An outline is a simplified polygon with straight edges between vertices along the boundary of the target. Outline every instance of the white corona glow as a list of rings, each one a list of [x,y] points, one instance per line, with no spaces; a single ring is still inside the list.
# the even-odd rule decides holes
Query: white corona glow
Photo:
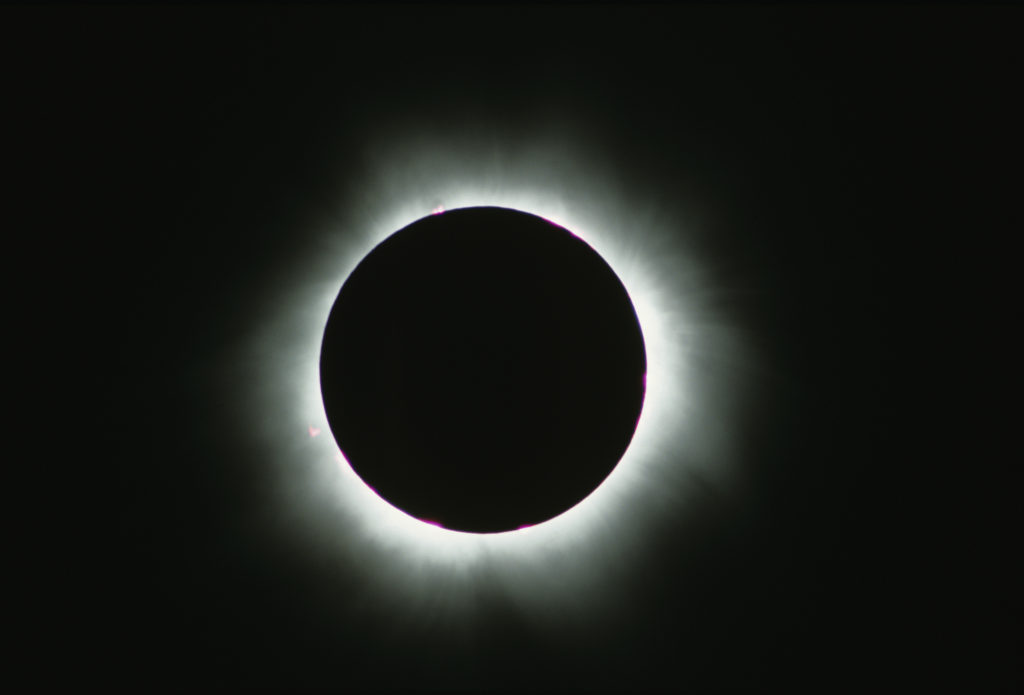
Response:
[[[243,424],[258,437],[264,458],[255,464],[273,469],[279,493],[275,515],[286,520],[289,542],[336,564],[346,575],[362,577],[364,592],[349,599],[371,613],[397,613],[464,625],[472,616],[475,591],[484,585],[503,591],[536,621],[554,621],[570,613],[591,612],[617,591],[626,591],[629,560],[665,520],[679,517],[699,487],[728,485],[733,413],[744,391],[743,364],[749,360],[736,330],[715,309],[713,280],[686,248],[687,235],[697,235],[706,212],[682,195],[671,203],[647,198],[658,193],[615,176],[613,166],[594,154],[601,148],[574,141],[564,133],[488,139],[451,133],[384,135],[368,141],[362,182],[339,190],[335,208],[322,211],[301,238],[294,258],[283,261],[284,272],[267,287],[270,312],[258,318],[242,349],[248,387]],[[500,206],[535,214],[570,230],[597,251],[621,279],[638,314],[647,353],[647,391],[635,435],[622,460],[599,488],[573,508],[545,523],[499,534],[466,534],[429,525],[391,506],[364,484],[343,458],[328,428],[319,385],[319,354],[326,320],[344,280],[373,247],[398,230],[429,214],[471,206]]]

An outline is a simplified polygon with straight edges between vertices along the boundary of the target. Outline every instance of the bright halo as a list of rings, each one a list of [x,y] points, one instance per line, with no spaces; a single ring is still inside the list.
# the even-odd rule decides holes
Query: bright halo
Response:
[[[435,617],[471,616],[475,592],[486,583],[499,587],[539,621],[578,608],[585,612],[620,589],[633,554],[642,551],[660,525],[680,516],[694,495],[727,485],[733,456],[729,446],[743,389],[742,366],[748,361],[737,332],[715,309],[713,280],[685,247],[708,213],[683,197],[667,205],[646,200],[642,185],[618,179],[606,162],[561,134],[556,138],[532,136],[531,142],[483,142],[462,134],[443,141],[404,136],[367,144],[363,182],[340,191],[336,207],[310,223],[292,258],[282,260],[283,272],[268,287],[267,314],[256,319],[243,347],[247,386],[242,425],[258,436],[263,464],[274,474],[275,511],[288,541],[364,581],[359,600],[367,611],[417,607]],[[575,507],[540,525],[498,534],[464,533],[431,526],[391,506],[363,483],[345,461],[328,428],[319,385],[320,346],[328,315],[346,277],[378,243],[413,221],[439,210],[477,206],[508,207],[543,217],[579,236],[602,256],[623,282],[638,314],[647,353],[647,392],[633,442],[606,481]]]

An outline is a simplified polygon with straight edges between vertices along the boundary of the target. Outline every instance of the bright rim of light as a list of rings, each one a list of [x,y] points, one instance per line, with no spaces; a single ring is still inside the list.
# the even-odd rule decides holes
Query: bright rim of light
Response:
[[[436,617],[471,614],[475,587],[494,582],[539,620],[575,606],[584,611],[621,588],[631,558],[661,524],[683,513],[695,489],[727,483],[730,464],[730,417],[744,389],[735,367],[745,359],[737,332],[714,310],[712,280],[684,247],[688,235],[697,233],[704,210],[684,209],[689,201],[659,203],[646,198],[641,186],[617,178],[609,164],[562,134],[556,138],[534,137],[531,142],[485,141],[462,135],[448,138],[394,137],[368,145],[362,182],[339,192],[336,209],[324,211],[302,235],[294,258],[282,261],[285,270],[268,288],[269,311],[246,339],[245,351],[250,389],[243,414],[277,480],[277,511],[290,543],[337,564],[340,571],[363,578],[365,590],[358,600],[379,611],[416,606]],[[344,280],[367,253],[392,233],[433,212],[476,206],[507,207],[538,215],[571,231],[595,249],[620,277],[638,314],[647,353],[647,389],[642,413],[631,446],[603,484],[580,503],[547,523],[499,534],[462,533],[429,525],[391,506],[367,487],[344,460],[327,424],[319,383],[319,354],[326,320]]]

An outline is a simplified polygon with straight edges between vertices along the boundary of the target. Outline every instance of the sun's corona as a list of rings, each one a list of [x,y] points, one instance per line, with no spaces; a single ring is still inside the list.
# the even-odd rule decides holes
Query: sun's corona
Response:
[[[564,139],[558,142],[512,143],[501,157],[478,158],[482,144],[454,137],[444,149],[418,138],[395,139],[374,149],[376,175],[340,194],[337,203],[309,233],[309,240],[276,284],[275,312],[252,331],[246,348],[255,383],[247,418],[269,451],[265,464],[274,469],[279,503],[293,517],[291,539],[316,555],[353,558],[381,607],[389,601],[433,601],[434,610],[461,616],[472,610],[463,590],[490,577],[539,616],[559,602],[572,605],[610,595],[622,561],[645,547],[645,539],[661,520],[682,510],[694,477],[719,478],[728,471],[728,409],[742,389],[720,356],[736,363],[741,346],[730,327],[701,302],[709,277],[684,247],[688,226],[696,223],[683,208],[645,205],[642,192],[601,173],[608,170],[590,148],[569,148]],[[500,533],[464,533],[425,523],[388,504],[357,476],[330,435],[319,384],[319,351],[327,320],[339,289],[360,261],[394,231],[433,212],[490,205],[526,211],[572,231],[606,261],[624,285],[643,331],[647,362],[645,399],[632,441],[618,465],[598,488],[574,507],[545,522]],[[719,428],[706,428],[709,418],[718,418]]]

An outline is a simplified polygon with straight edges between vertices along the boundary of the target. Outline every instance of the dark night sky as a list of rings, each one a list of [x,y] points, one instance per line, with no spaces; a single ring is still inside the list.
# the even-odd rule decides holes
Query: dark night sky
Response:
[[[0,9],[19,170],[32,210],[26,236],[44,259],[28,293],[53,312],[28,311],[54,376],[29,418],[37,432],[20,538],[25,551],[21,663],[36,682],[75,685],[111,682],[151,687],[315,685],[350,691],[508,688],[516,691],[733,687],[859,689],[894,683],[1008,688],[1017,678],[1008,512],[994,446],[972,440],[954,414],[970,381],[956,363],[960,347],[991,333],[963,286],[983,287],[998,227],[1021,217],[1002,213],[1011,189],[1012,84],[1020,75],[1020,13],[1010,8],[563,6],[290,8],[259,6]],[[609,618],[546,634],[497,593],[484,593],[470,640],[433,625],[400,630],[401,615],[376,619],[323,597],[358,590],[358,579],[341,577],[270,531],[268,480],[246,466],[254,447],[240,423],[232,362],[239,332],[265,309],[267,279],[308,239],[313,211],[365,173],[359,150],[369,135],[459,127],[520,138],[549,122],[585,134],[622,178],[662,199],[697,191],[730,222],[693,242],[722,285],[740,288],[724,309],[755,351],[765,377],[752,390],[736,450],[740,497],[677,515],[620,569],[630,588]]]

